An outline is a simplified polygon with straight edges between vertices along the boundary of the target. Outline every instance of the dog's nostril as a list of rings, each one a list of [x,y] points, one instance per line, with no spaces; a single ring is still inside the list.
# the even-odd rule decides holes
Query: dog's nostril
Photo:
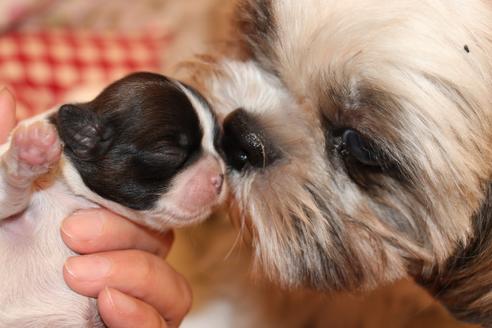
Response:
[[[260,124],[258,119],[252,115],[247,113],[244,109],[237,109],[226,117],[224,121],[224,135],[222,141],[222,147],[229,165],[236,170],[241,170],[248,165],[255,168],[264,168],[270,165],[280,157],[280,153],[276,148],[268,137],[265,130]]]
[[[248,163],[253,166],[254,159],[257,156],[252,156],[249,154],[253,153],[249,150],[244,150],[239,141],[235,139],[235,137],[230,136],[224,137],[222,145],[226,158],[227,163],[235,170],[242,170]]]

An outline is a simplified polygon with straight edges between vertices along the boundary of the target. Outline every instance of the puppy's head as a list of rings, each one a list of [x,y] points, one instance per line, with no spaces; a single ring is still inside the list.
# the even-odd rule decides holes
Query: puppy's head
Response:
[[[369,287],[412,273],[421,273],[439,266],[461,245],[465,245],[472,234],[472,216],[480,207],[491,172],[491,96],[492,15],[490,5],[483,1],[396,1],[382,5],[380,1],[258,1],[249,1],[242,14],[246,39],[260,65],[270,73],[260,72],[247,81],[263,87],[252,87],[247,103],[230,102],[229,109],[243,108],[230,113],[224,120],[225,149],[233,170],[231,182],[241,210],[253,223],[257,257],[269,273],[289,285],[307,284],[318,288],[337,289]],[[258,101],[255,96],[266,100],[277,96],[278,102]],[[281,84],[294,96],[290,100]],[[240,86],[246,80],[236,79]]]
[[[67,160],[64,170],[68,182],[78,193],[125,214],[132,212],[129,217],[141,217],[154,228],[184,225],[200,220],[209,215],[213,207],[221,201],[226,193],[224,183],[224,168],[215,146],[219,140],[220,130],[214,115],[206,101],[191,88],[160,75],[148,73],[135,73],[112,84],[91,102],[80,104],[62,106],[53,118],[65,147],[64,154]]]

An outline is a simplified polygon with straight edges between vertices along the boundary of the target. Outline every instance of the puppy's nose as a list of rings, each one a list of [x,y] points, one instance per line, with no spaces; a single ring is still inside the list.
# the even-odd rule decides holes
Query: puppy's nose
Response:
[[[219,193],[221,192],[224,180],[224,175],[222,174],[212,177],[211,180],[212,184],[215,189],[217,194],[221,194]]]
[[[224,121],[224,133],[222,141],[222,146],[228,165],[234,169],[239,171],[248,168],[265,168],[272,164],[281,157],[279,151],[263,126],[259,117],[249,113],[241,108],[235,110],[226,117]]]

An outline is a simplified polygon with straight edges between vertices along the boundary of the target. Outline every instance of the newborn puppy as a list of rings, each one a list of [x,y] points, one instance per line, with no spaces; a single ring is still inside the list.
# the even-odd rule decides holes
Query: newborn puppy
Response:
[[[207,217],[225,197],[224,166],[216,150],[220,135],[220,129],[208,103],[190,87],[160,75],[148,73],[136,73],[116,82],[107,88],[93,101],[81,104],[65,105],[58,110],[22,123],[15,130],[8,143],[0,147],[0,264],[0,327],[102,327],[94,300],[76,294],[65,285],[62,275],[62,267],[67,257],[74,254],[62,243],[59,230],[61,221],[76,210],[104,206],[139,223],[160,231],[170,228],[194,224]]]

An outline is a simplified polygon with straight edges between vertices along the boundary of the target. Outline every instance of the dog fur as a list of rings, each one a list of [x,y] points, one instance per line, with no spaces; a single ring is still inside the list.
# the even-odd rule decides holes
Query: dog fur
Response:
[[[252,231],[253,252],[257,263],[271,279],[289,287],[307,286],[322,291],[345,290],[368,290],[407,276],[413,277],[435,294],[457,318],[492,326],[492,303],[490,295],[490,201],[491,149],[492,7],[487,1],[400,0],[389,3],[376,0],[352,1],[318,0],[250,0],[241,2],[236,18],[238,30],[218,59],[203,56],[200,62],[187,67],[188,80],[210,98],[224,123],[224,128],[253,124],[255,130],[232,136],[238,147],[229,146],[230,178],[240,218]],[[229,74],[221,72],[221,57],[251,60],[250,66],[280,95],[276,103],[271,97],[264,103],[242,94],[231,97],[217,81]],[[238,156],[245,144],[247,160],[239,166],[230,157]],[[247,139],[252,133],[261,146],[255,148]],[[258,158],[263,159],[265,165],[258,165]]]
[[[62,274],[63,265],[69,256],[76,255],[62,242],[60,230],[62,220],[78,210],[103,206],[138,223],[160,231],[196,223],[207,217],[224,199],[227,193],[224,183],[224,164],[216,149],[220,129],[208,103],[190,87],[160,75],[148,73],[137,73],[115,82],[91,102],[68,105],[21,123],[14,131],[9,141],[0,147],[0,249],[0,291],[0,327],[80,327],[95,328],[105,326],[97,314],[96,300],[74,293],[65,283]],[[151,129],[152,123],[159,128]]]

